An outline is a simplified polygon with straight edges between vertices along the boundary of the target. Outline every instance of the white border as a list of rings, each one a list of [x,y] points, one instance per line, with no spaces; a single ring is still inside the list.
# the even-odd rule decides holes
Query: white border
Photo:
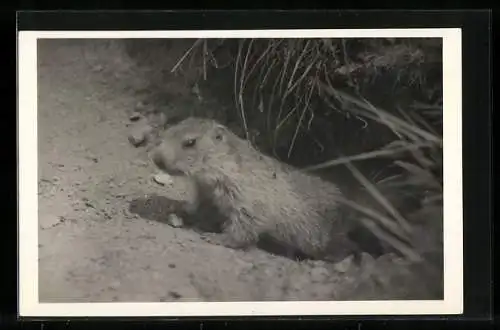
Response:
[[[461,89],[461,29],[377,29],[341,30],[332,30],[184,31],[21,31],[18,38],[19,92],[19,270],[19,312],[20,316],[228,316],[313,315],[344,315],[461,314],[463,310],[462,174]],[[339,37],[348,38],[371,37],[443,37],[444,107],[444,254],[444,301],[356,301],[314,302],[197,302],[187,303],[173,302],[165,303],[38,303],[38,284],[37,161],[37,38],[100,38],[109,39],[132,38],[215,38],[322,38]]]

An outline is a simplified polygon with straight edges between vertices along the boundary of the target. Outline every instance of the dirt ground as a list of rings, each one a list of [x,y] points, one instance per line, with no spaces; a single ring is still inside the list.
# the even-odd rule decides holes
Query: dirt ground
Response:
[[[41,302],[106,302],[117,301],[140,302],[177,301],[294,300],[413,299],[432,299],[432,289],[419,281],[419,275],[400,259],[385,255],[376,260],[365,254],[360,267],[348,259],[336,264],[330,264],[320,261],[295,261],[258,249],[245,252],[212,245],[202,240],[196,232],[183,228],[175,228],[165,223],[167,215],[166,197],[183,199],[183,187],[162,187],[151,182],[151,176],[157,171],[147,157],[147,148],[134,148],[127,139],[131,129],[129,115],[139,102],[132,88],[123,88],[123,79],[130,79],[130,71],[134,64],[119,44],[106,41],[47,41],[39,44],[38,54],[39,214],[39,295]]]

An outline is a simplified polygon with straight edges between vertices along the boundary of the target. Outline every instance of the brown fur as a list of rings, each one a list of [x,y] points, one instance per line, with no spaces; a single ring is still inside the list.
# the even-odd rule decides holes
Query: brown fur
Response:
[[[182,173],[191,177],[196,184],[198,197],[197,202],[210,201],[226,218],[223,227],[223,233],[216,236],[207,236],[209,241],[235,248],[244,248],[255,244],[263,234],[286,246],[290,246],[311,257],[319,257],[325,254],[332,242],[344,238],[336,198],[342,193],[335,185],[310,174],[306,174],[259,152],[245,140],[238,137],[224,126],[213,120],[190,117],[167,129],[162,135],[161,142],[152,152],[152,160],[161,169],[169,173]],[[198,205],[191,205],[191,211],[195,212]],[[192,146],[187,141],[196,141]],[[340,229],[338,237],[334,235]]]

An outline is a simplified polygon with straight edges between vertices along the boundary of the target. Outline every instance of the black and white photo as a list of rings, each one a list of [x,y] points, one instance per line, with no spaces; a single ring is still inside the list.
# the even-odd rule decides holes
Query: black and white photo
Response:
[[[392,29],[338,30],[152,31],[19,31],[19,164],[19,201],[20,315],[108,316],[340,315],[345,314],[458,314],[463,310],[462,240],[461,29]]]

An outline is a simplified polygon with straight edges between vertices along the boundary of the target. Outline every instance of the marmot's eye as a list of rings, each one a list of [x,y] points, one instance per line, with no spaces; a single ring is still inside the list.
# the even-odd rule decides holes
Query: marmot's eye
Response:
[[[188,139],[184,141],[183,140],[182,146],[185,148],[189,148],[193,147],[196,143],[196,139]]]
[[[216,140],[221,141],[223,138],[224,137],[220,134],[217,134],[216,136]]]

